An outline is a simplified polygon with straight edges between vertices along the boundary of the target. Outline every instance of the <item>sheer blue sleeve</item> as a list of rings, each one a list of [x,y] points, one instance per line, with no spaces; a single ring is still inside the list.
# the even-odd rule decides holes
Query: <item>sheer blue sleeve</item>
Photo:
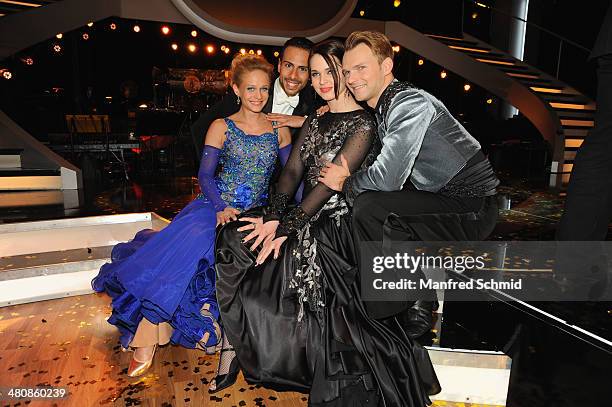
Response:
[[[198,174],[198,179],[203,195],[211,201],[214,207],[217,212],[222,211],[227,205],[222,199],[214,181],[214,176],[222,150],[209,145],[205,145],[203,151],[202,157]]]
[[[281,162],[283,169],[288,161],[290,154],[292,150],[292,145],[290,144],[286,146],[279,149],[279,158]],[[299,204],[301,202],[303,193],[304,185],[303,180],[299,186],[297,191],[294,196],[295,202]]]

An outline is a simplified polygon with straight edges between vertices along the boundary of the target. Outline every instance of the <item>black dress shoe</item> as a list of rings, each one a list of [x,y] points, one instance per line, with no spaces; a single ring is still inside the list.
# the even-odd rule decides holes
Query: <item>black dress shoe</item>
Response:
[[[213,379],[215,382],[215,390],[208,389],[208,394],[213,394],[233,385],[236,381],[240,369],[236,355],[235,354],[230,364],[228,372],[225,374],[217,374]],[[233,347],[229,349],[224,349],[224,351],[233,351]]]
[[[397,315],[397,319],[407,335],[412,339],[416,339],[431,331],[433,320],[433,312],[438,309],[439,305],[438,300],[417,300],[409,309]]]

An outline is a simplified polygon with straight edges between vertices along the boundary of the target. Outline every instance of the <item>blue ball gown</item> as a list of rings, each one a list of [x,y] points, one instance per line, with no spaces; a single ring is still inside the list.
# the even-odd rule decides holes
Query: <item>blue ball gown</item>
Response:
[[[132,241],[118,244],[112,249],[111,262],[102,266],[98,274],[92,281],[92,287],[97,292],[106,292],[112,299],[112,314],[108,321],[119,329],[121,346],[128,348],[143,317],[155,324],[167,322],[174,328],[170,342],[189,348],[201,347],[206,348],[216,345],[219,340],[214,329],[219,313],[215,292],[214,250],[216,226],[216,211],[211,199],[200,193],[196,198],[183,209],[166,228],[158,232],[148,229],[138,232]],[[241,211],[267,204],[269,182],[275,166],[279,148],[277,132],[254,135],[245,134],[232,120],[226,118],[227,137],[219,156],[220,170],[214,181],[221,198],[226,204]],[[205,344],[199,342],[207,332],[211,335]],[[202,316],[201,309],[208,305],[208,313]]]

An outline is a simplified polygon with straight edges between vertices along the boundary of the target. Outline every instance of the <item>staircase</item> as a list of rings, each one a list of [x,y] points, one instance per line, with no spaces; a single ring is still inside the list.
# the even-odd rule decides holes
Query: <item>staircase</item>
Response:
[[[501,71],[538,96],[542,101],[550,106],[559,119],[560,123],[560,131],[558,135],[558,144],[555,149],[559,149],[562,154],[556,154],[563,161],[554,161],[551,170],[551,185],[555,186],[557,182],[556,178],[560,178],[561,186],[565,187],[569,179],[576,153],[589,131],[594,125],[595,103],[586,96],[553,77],[536,69],[474,37],[464,34],[464,38],[455,38],[432,35],[427,36],[441,42],[453,50],[462,53],[479,62]]]

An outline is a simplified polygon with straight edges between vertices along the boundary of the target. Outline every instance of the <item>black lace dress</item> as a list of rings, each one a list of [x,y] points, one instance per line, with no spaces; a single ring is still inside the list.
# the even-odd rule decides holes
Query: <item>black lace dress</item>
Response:
[[[376,121],[364,110],[342,113],[326,113],[321,117],[311,116],[302,128],[287,164],[280,177],[278,187],[268,207],[252,210],[244,214],[280,219],[277,235],[288,236],[276,261],[270,256],[262,266],[254,267],[256,255],[240,242],[247,233],[235,231],[243,222],[233,222],[220,229],[216,244],[217,296],[224,330],[235,350],[246,380],[279,390],[295,390],[310,393],[309,404],[313,406],[374,406],[421,407],[428,404],[432,385],[425,384],[419,374],[418,363],[429,363],[413,352],[413,344],[394,321],[381,322],[368,318],[361,300],[356,276],[355,257],[350,222],[350,210],[341,194],[336,193],[317,181],[321,168],[330,160],[340,164],[340,153],[344,156],[352,172],[369,165],[377,155]],[[298,207],[288,205],[302,178],[304,182],[304,198]]]

